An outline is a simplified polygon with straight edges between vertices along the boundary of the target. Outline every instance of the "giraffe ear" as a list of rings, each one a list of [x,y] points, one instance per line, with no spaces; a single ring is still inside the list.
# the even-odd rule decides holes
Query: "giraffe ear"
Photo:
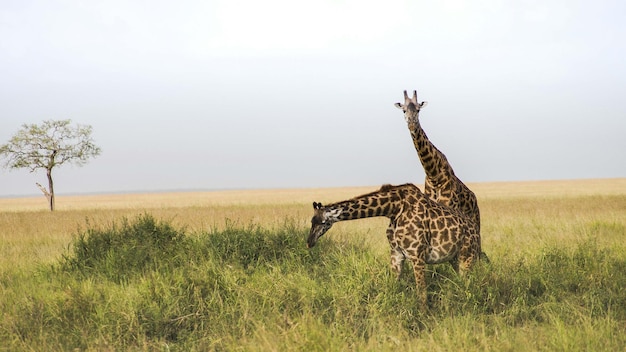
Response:
[[[419,104],[420,109],[428,105],[428,102],[426,101],[424,101]]]
[[[395,103],[394,106],[400,109],[401,109],[403,108],[401,103],[397,102],[399,103]]]
[[[317,210],[317,209],[321,209],[322,208],[322,204],[317,202],[313,202],[313,208]]]

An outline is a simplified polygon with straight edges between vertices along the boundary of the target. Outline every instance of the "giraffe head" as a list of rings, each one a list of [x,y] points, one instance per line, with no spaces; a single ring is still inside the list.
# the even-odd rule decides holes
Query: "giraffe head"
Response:
[[[337,220],[336,217],[337,214],[330,209],[328,209],[321,204],[322,203],[314,202],[313,201],[314,215],[311,220],[311,228],[310,233],[307,240],[307,247],[310,248],[314,247],[318,239],[328,231]]]
[[[404,100],[405,100],[404,104],[396,103],[395,106],[403,111],[405,116],[405,120],[409,123],[418,123],[419,114],[420,110],[427,105],[427,102],[425,101],[418,103],[416,90],[414,90],[412,98],[409,98],[406,89],[404,92]]]

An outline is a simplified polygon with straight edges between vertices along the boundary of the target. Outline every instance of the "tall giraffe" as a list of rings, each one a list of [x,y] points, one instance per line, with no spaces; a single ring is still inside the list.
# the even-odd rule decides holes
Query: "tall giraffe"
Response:
[[[419,113],[422,107],[426,106],[426,102],[418,103],[416,90],[413,93],[413,97],[409,98],[405,89],[404,94],[404,104],[396,103],[395,106],[403,110],[412,138],[415,148],[426,173],[424,193],[430,198],[442,204],[458,210],[466,215],[474,221],[478,235],[480,233],[480,213],[475,194],[456,176],[453,169],[444,154],[433,145],[422,128],[419,119]]]
[[[308,248],[315,246],[317,240],[329,230],[335,222],[370,217],[389,217],[391,224],[387,232],[387,237],[391,247],[391,267],[400,278],[403,262],[407,257],[412,262],[418,295],[425,307],[427,301],[425,273],[425,265],[450,262],[456,271],[464,275],[479,257],[481,250],[477,231],[471,220],[455,210],[431,200],[414,184],[395,185],[384,185],[377,191],[359,196],[345,201],[325,205],[313,201],[314,215],[311,221],[311,229],[307,241]]]

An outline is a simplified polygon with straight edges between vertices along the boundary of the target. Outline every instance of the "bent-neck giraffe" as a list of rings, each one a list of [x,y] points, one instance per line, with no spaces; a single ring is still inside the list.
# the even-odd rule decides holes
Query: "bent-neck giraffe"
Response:
[[[475,194],[456,176],[453,169],[444,154],[433,145],[422,128],[419,119],[419,113],[422,107],[426,106],[426,102],[418,103],[416,90],[413,93],[413,97],[409,98],[406,91],[404,91],[404,104],[396,103],[395,106],[403,110],[412,138],[415,148],[426,173],[424,193],[430,198],[437,202],[455,209],[468,216],[475,224],[477,233],[480,233],[480,213]]]
[[[359,196],[345,201],[325,205],[313,201],[314,215],[311,221],[311,229],[307,241],[308,248],[315,246],[317,240],[329,230],[335,222],[370,217],[388,217],[392,222],[386,234],[391,247],[391,267],[400,277],[403,261],[407,258],[411,260],[416,281],[418,295],[425,307],[427,301],[425,273],[425,264],[451,263],[456,271],[464,274],[480,256],[480,242],[477,238],[478,234],[470,219],[454,210],[430,199],[414,184],[406,184],[398,186],[384,185],[377,191]]]

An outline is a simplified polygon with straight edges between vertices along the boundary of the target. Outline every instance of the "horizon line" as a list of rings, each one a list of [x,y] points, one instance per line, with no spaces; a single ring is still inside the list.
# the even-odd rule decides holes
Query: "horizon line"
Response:
[[[107,195],[107,194],[114,195],[143,194],[174,193],[210,192],[231,191],[243,191],[266,190],[310,189],[323,189],[379,186],[377,185],[344,185],[342,186],[327,186],[317,187],[313,186],[297,187],[234,187],[212,188],[181,188],[159,189],[147,189],[103,191],[70,192],[64,193],[55,193],[55,196],[65,196],[69,197],[76,196]],[[472,184],[503,183],[562,182],[572,181],[611,180],[622,179],[626,178],[626,177],[609,177],[587,178],[557,179],[540,179],[518,180],[505,180],[487,181],[467,182],[465,183]],[[33,198],[43,196],[41,193],[33,193],[29,194],[8,194],[0,195],[0,199],[23,198]],[[414,184],[423,185],[423,182],[419,183],[409,182]]]

